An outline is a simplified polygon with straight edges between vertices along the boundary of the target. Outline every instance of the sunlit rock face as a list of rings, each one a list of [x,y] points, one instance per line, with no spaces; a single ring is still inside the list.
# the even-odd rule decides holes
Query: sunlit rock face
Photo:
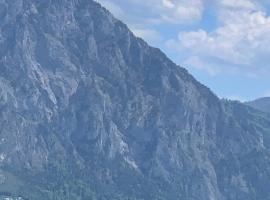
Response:
[[[199,83],[184,69],[174,64],[160,50],[150,47],[142,40],[134,36],[124,24],[116,19],[106,10],[91,0],[0,0],[0,173],[0,193],[3,197],[39,200],[70,199],[86,200],[90,199],[115,200],[129,199],[138,200],[173,200],[177,199],[190,200],[248,200],[269,199],[270,171],[269,147],[270,143],[270,119],[267,115],[239,103],[221,101],[207,88]]]

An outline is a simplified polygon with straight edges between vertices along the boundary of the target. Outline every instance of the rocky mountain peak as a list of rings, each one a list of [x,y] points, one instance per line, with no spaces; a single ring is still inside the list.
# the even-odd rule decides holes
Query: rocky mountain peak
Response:
[[[185,199],[190,200],[265,199],[269,198],[267,185],[269,172],[268,166],[269,148],[269,120],[267,116],[239,103],[220,101],[209,89],[198,82],[184,69],[173,63],[158,49],[152,47],[132,33],[125,24],[114,18],[108,11],[92,0],[0,0],[0,107],[0,196],[28,199],[139,199]],[[261,171],[265,171],[265,176],[259,176]]]

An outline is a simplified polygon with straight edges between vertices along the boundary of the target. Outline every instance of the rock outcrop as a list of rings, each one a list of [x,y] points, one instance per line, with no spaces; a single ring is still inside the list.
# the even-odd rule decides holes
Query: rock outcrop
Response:
[[[0,156],[0,194],[26,199],[47,200],[127,199],[140,200],[247,200],[270,199],[270,156],[270,119],[267,115],[236,102],[221,101],[209,89],[198,82],[184,69],[174,64],[158,49],[149,46],[142,40],[134,36],[127,26],[112,16],[108,11],[92,0],[0,0]]]

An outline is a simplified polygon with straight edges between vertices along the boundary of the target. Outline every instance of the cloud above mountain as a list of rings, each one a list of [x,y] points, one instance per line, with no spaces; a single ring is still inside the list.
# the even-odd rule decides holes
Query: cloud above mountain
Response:
[[[188,63],[188,60],[196,58],[202,64],[201,68],[209,71],[209,66],[216,66],[210,71],[215,71],[212,75],[219,73],[244,73],[248,76],[259,76],[267,74],[270,75],[270,68],[267,63],[269,52],[270,54],[270,18],[265,10],[258,5],[246,0],[235,1],[231,0],[224,0],[219,3],[217,17],[218,25],[213,30],[201,29],[196,30],[179,32],[178,37],[168,41],[169,47],[173,47],[180,51],[189,51],[188,57],[184,62]],[[208,65],[208,67],[204,67],[203,65]],[[192,65],[192,61],[188,64]]]
[[[237,76],[245,77],[245,82],[264,80],[263,84],[268,83],[267,79],[270,74],[269,58],[270,50],[270,2],[266,0],[150,0],[146,1],[140,0],[97,0],[106,7],[118,18],[127,23],[133,32],[138,36],[143,38],[153,45],[162,49],[177,63],[187,68],[193,72],[199,71],[208,75],[208,78],[200,79],[200,77],[195,77],[200,80],[208,82],[211,77],[226,76]],[[261,88],[261,95],[263,90],[267,88]],[[235,84],[239,84],[236,80]]]
[[[165,23],[170,23],[177,24],[188,23],[192,22],[201,18],[203,11],[203,4],[202,0],[150,0],[146,1],[138,0],[96,0],[113,12],[116,16],[120,18],[125,17],[128,22],[132,21],[136,23],[158,23],[156,24]]]

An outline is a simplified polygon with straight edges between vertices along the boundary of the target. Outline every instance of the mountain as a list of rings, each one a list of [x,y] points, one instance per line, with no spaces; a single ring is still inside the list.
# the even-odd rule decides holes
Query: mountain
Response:
[[[263,98],[257,99],[253,101],[247,102],[246,104],[254,108],[264,112],[268,112],[269,114],[270,110],[270,97],[265,97]]]
[[[158,49],[149,46],[142,39],[135,37],[125,24],[114,18],[108,11],[92,0],[0,0],[0,174],[0,199],[43,200],[197,200],[270,200],[270,117],[265,113],[253,109],[241,103],[221,100],[206,87],[198,82],[184,69],[173,63]]]

